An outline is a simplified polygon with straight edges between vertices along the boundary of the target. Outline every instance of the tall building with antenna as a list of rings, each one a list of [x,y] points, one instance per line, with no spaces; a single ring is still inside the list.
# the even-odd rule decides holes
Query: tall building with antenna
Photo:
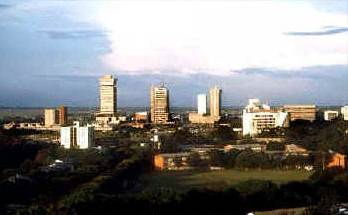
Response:
[[[164,85],[164,83],[160,84],[162,85],[156,86],[151,86],[150,98],[151,100],[151,122],[155,124],[164,124],[168,122],[169,116],[169,91]]]

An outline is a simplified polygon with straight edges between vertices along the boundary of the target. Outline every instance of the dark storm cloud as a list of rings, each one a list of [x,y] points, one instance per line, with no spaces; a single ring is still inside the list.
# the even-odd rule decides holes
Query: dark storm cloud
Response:
[[[322,66],[304,67],[300,69],[292,70],[279,70],[263,68],[249,68],[237,71],[233,71],[233,73],[241,75],[252,76],[267,76],[276,79],[298,78],[299,77],[303,79],[311,79],[333,80],[337,78],[346,77],[346,80],[348,80],[348,65],[334,65],[332,66]]]
[[[326,30],[318,31],[300,32],[288,32],[284,33],[287,35],[296,36],[314,36],[329,35],[334,34],[343,33],[348,31],[348,27],[340,27],[327,26],[326,29]],[[327,29],[328,27],[330,28],[328,29]]]
[[[219,85],[223,91],[223,106],[244,106],[248,98],[256,97],[276,105],[291,103],[314,103],[320,105],[342,105],[348,102],[348,84],[348,65],[335,65],[331,66],[322,66],[308,67],[296,70],[272,70],[265,68],[251,68],[238,71],[227,76],[221,76],[205,74],[195,74],[182,76],[178,75],[150,74],[130,75],[119,72],[109,72],[118,77],[118,102],[120,107],[129,106],[136,106],[140,107],[149,106],[149,90],[151,85],[165,82],[170,90],[170,100],[172,106],[183,106],[196,107],[196,95],[200,93],[207,93],[210,86]],[[48,75],[22,76],[14,78],[0,86],[0,92],[9,92],[0,94],[0,106],[52,106],[63,104],[74,106],[98,106],[98,79],[103,73],[96,75],[75,75],[66,73],[61,75]]]
[[[106,32],[95,30],[41,30],[37,32],[48,34],[47,35],[51,38],[54,39],[85,39],[99,37],[104,37],[106,36]]]

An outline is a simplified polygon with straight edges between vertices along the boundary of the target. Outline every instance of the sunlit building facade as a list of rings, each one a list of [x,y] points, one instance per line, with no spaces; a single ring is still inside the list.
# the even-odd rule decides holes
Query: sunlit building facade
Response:
[[[200,94],[198,95],[197,96],[197,102],[198,114],[203,115],[205,115],[207,112],[207,98],[206,94]]]
[[[249,103],[243,111],[243,136],[255,136],[263,132],[274,128],[281,127],[287,127],[289,124],[288,113],[282,110],[278,109],[271,109],[269,105],[263,104],[262,106],[258,99],[249,99]]]
[[[290,121],[301,120],[314,121],[316,118],[316,106],[314,105],[284,105],[284,109],[287,113],[288,111]]]
[[[341,108],[341,114],[344,120],[348,120],[348,105]]]
[[[44,111],[44,115],[45,127],[51,127],[57,124],[58,120],[58,111],[57,111],[54,109],[45,109]]]
[[[324,120],[326,121],[330,121],[335,119],[338,118],[339,114],[339,113],[338,111],[326,110],[328,111],[324,111]]]
[[[216,86],[212,88],[211,88],[209,92],[210,106],[210,115],[214,117],[220,117],[221,111],[221,89]]]
[[[60,132],[60,142],[63,147],[67,149],[74,148],[81,149],[85,149],[90,148],[94,146],[94,127],[90,125],[84,126],[80,126],[79,122],[74,122],[74,126],[65,127],[61,127]]]
[[[111,75],[105,75],[99,79],[100,100],[100,112],[98,112],[102,115],[115,115],[117,111],[117,85],[116,87],[117,81],[118,80]]]
[[[165,124],[168,122],[169,116],[169,92],[167,88],[162,84],[161,86],[151,86],[151,91],[150,95],[151,99],[151,122],[155,124]]]

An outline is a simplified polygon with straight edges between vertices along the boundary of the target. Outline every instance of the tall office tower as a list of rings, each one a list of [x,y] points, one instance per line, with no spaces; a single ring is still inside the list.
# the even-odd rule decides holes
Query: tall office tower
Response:
[[[66,125],[67,123],[67,107],[63,106],[60,106],[58,110],[59,114],[59,125]]]
[[[207,113],[207,99],[206,94],[199,94],[197,97],[197,98],[198,114],[203,115]]]
[[[100,114],[111,115],[115,115],[117,110],[117,100],[116,102],[117,96],[117,88],[116,84],[117,82],[117,78],[113,78],[113,76],[111,75],[105,75],[99,79],[100,95]]]
[[[151,100],[151,122],[157,124],[164,124],[168,122],[169,114],[169,93],[167,88],[162,84],[162,85],[157,87],[153,86],[151,86],[151,96],[150,94]]]
[[[56,110],[54,109],[45,109],[44,111],[44,115],[45,125],[46,127],[50,127],[56,124],[57,124],[57,117],[58,119],[57,115],[58,115]]]
[[[210,115],[214,117],[220,117],[221,107],[221,89],[220,89],[216,86],[212,88],[211,88],[209,93],[210,95]]]

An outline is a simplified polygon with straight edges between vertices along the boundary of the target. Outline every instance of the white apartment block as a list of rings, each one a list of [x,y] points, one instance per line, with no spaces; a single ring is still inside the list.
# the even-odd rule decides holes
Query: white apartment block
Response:
[[[198,94],[197,96],[197,100],[198,114],[203,115],[205,115],[207,112],[207,98],[206,94]]]
[[[243,111],[243,135],[245,136],[249,135],[254,136],[261,133],[262,131],[274,128],[281,127],[287,127],[289,123],[288,114],[287,112],[280,110],[276,110],[272,109],[266,104],[261,105],[260,100],[256,99],[249,99],[249,103]]]
[[[328,111],[324,111],[324,120],[326,121],[330,121],[335,119],[338,118],[339,114],[339,113],[338,111],[326,110]]]
[[[341,113],[344,120],[348,120],[348,105],[344,106],[341,108]]]
[[[61,127],[60,134],[60,141],[62,146],[67,149],[73,148],[84,149],[90,148],[94,146],[94,127],[89,125],[83,127],[79,125],[79,122],[74,122],[74,126],[65,127]]]

